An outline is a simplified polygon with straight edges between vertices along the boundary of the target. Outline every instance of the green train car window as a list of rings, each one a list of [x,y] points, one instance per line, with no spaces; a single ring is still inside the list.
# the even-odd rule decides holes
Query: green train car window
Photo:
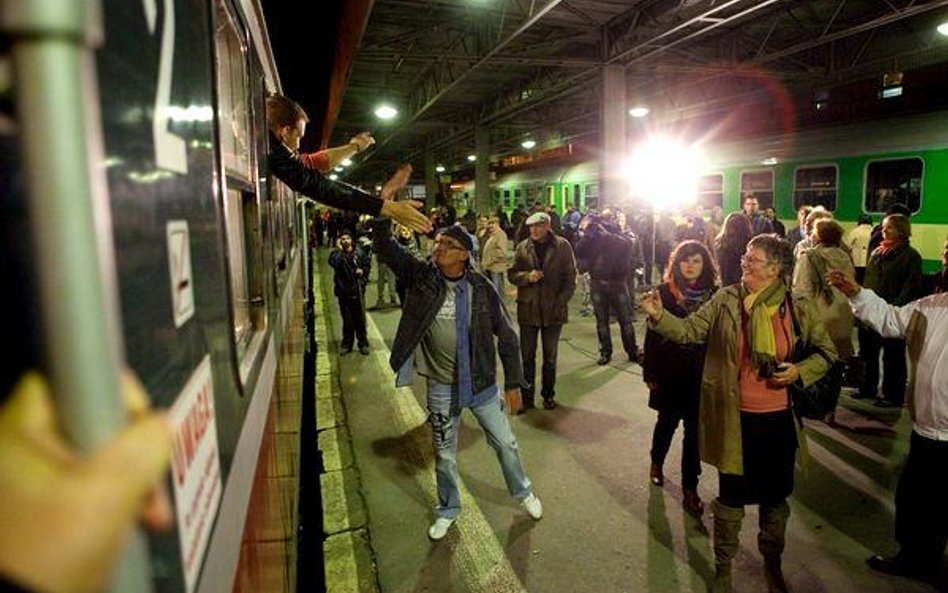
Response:
[[[723,207],[723,196],[724,178],[723,174],[710,174],[699,177],[698,188],[697,202],[703,209],[711,209],[715,207]]]
[[[838,182],[838,168],[834,165],[800,167],[795,170],[794,181],[793,208],[796,210],[805,205],[810,206],[820,205],[830,211],[835,211],[837,204]]]
[[[863,208],[865,212],[876,213],[885,212],[892,204],[899,203],[905,204],[915,214],[921,207],[923,163],[922,158],[912,157],[910,158],[871,161],[866,165],[865,187]]]
[[[741,171],[741,203],[746,197],[753,196],[758,200],[760,210],[774,206],[774,174],[772,169],[763,170]]]

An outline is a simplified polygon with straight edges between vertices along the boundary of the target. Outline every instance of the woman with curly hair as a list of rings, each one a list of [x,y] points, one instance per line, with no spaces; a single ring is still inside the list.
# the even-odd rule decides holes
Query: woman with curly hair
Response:
[[[681,344],[666,340],[650,328],[646,333],[643,378],[649,388],[648,406],[657,411],[658,415],[652,438],[650,480],[656,487],[664,484],[663,465],[679,422],[684,424],[684,435],[681,468],[682,475],[683,507],[696,516],[703,514],[704,506],[697,492],[698,480],[701,472],[698,443],[698,414],[702,369],[705,353],[705,344]],[[665,310],[679,318],[684,318],[709,300],[717,288],[717,273],[710,253],[701,241],[690,240],[679,243],[670,256],[663,283],[657,288]]]

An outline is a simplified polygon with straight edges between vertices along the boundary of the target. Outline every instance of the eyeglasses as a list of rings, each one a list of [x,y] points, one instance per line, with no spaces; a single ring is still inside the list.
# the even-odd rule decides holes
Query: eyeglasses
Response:
[[[741,255],[741,263],[748,265],[767,264],[772,263],[771,261],[763,258],[750,257],[746,255]]]

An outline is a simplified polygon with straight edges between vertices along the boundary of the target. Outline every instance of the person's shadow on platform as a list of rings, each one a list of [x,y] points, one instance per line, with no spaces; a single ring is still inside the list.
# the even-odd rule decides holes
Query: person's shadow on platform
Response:
[[[676,554],[674,538],[668,518],[665,503],[665,494],[670,484],[666,484],[663,488],[649,486],[648,511],[649,538],[646,549],[648,572],[648,591],[669,591],[669,575],[676,573],[676,561],[668,562],[668,558],[674,558]],[[682,508],[686,544],[685,549],[688,564],[693,570],[694,584],[689,590],[696,591],[703,590],[711,580],[714,568],[709,560],[709,533],[702,520],[691,515]],[[680,489],[675,497],[680,500],[681,494]],[[670,555],[659,551],[664,548]]]

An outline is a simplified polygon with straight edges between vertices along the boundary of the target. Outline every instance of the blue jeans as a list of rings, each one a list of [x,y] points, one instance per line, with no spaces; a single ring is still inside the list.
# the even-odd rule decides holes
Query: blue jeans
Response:
[[[457,387],[436,382],[429,379],[427,401],[429,412],[428,422],[431,426],[433,446],[436,460],[435,466],[438,502],[436,513],[438,517],[455,518],[461,513],[460,493],[458,487],[457,456],[457,437],[461,411],[457,406]],[[495,450],[509,493],[518,500],[524,500],[532,492],[532,485],[525,473],[516,438],[511,431],[503,399],[496,395],[484,404],[470,408],[484,432],[489,445]]]

